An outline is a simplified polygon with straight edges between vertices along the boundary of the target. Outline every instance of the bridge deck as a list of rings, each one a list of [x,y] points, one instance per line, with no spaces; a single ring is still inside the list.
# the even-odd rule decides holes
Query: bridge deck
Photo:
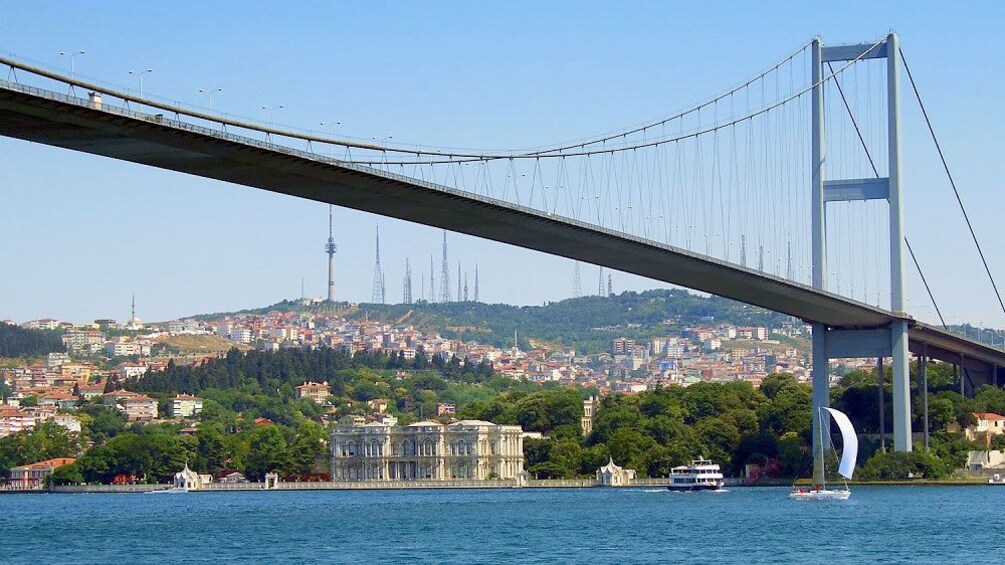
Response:
[[[695,253],[501,201],[365,167],[340,163],[325,157],[164,118],[108,106],[92,108],[87,101],[0,80],[0,135],[229,182],[411,221],[599,265],[714,294],[837,328],[867,328],[883,326],[902,316],[828,292]],[[988,370],[996,365],[1005,367],[1005,352],[932,327],[912,322],[911,351],[920,351],[921,343],[928,343],[930,357],[959,363],[959,353]]]

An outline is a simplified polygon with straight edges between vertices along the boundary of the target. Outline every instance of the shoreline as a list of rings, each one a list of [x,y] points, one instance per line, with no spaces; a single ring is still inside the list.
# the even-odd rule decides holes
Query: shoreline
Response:
[[[509,489],[586,489],[603,488],[608,489],[663,488],[667,487],[667,479],[641,479],[629,485],[614,487],[604,487],[592,479],[548,480],[535,480],[520,484],[515,481],[481,481],[361,482],[357,483],[327,482],[302,483],[298,482],[279,483],[267,489],[264,483],[211,484],[202,488],[176,492],[171,484],[95,485],[58,486],[35,490],[0,490],[0,494],[126,494],[169,493],[252,492],[301,491],[365,491],[388,490],[486,490]],[[911,480],[847,482],[848,487],[926,487],[949,486],[960,487],[999,486],[972,480],[919,480]],[[727,488],[790,488],[794,484],[777,482],[756,484],[746,484],[736,480]],[[801,481],[794,486],[802,485]]]

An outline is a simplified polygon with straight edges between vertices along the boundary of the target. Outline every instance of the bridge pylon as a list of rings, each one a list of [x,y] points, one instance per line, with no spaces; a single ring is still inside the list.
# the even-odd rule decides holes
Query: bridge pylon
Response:
[[[904,300],[904,242],[901,170],[899,87],[900,52],[897,34],[891,33],[881,41],[871,44],[824,46],[819,38],[812,42],[811,144],[812,190],[811,206],[813,287],[823,291],[827,291],[826,207],[835,203],[865,200],[887,200],[889,204],[890,281],[891,310],[902,317],[884,327],[864,328],[831,327],[821,323],[813,323],[813,414],[814,482],[823,482],[824,437],[829,437],[829,423],[819,408],[829,406],[829,359],[856,357],[892,358],[893,378],[893,422],[894,450],[904,452],[911,451],[911,421],[908,346],[908,321]],[[888,154],[889,172],[886,178],[871,178],[827,180],[824,110],[824,86],[827,81],[838,77],[824,75],[824,65],[835,61],[854,61],[884,57],[887,62]]]

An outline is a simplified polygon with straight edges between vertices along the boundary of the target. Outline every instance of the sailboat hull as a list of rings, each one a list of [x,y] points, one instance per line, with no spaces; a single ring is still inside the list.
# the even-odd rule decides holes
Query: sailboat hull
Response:
[[[791,492],[789,498],[795,500],[847,500],[850,496],[850,490],[829,490],[823,489],[817,490],[799,489]]]

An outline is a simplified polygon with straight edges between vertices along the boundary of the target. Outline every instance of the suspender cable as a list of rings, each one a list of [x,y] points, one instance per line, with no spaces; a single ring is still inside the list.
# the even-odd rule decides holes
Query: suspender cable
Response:
[[[861,131],[845,95],[840,82],[836,76],[834,76],[834,81],[847,112],[872,169],[876,177],[879,178],[879,173],[874,160],[861,132]],[[904,240],[913,262],[918,272],[942,325],[944,329],[948,329],[940,309],[935,299],[928,282],[907,237]],[[829,61],[828,66],[833,74],[833,69]],[[907,69],[906,60],[905,61],[905,69]],[[915,85],[912,78],[912,86]],[[908,74],[910,78],[910,72],[908,69]],[[959,200],[959,195],[957,192],[957,197]],[[971,233],[973,236],[973,231],[971,228]],[[965,209],[963,214],[966,216]],[[987,267],[986,261],[984,266]],[[1001,301],[1000,295],[998,300]],[[962,201],[960,205],[962,209]],[[976,236],[974,238],[976,244]],[[979,245],[977,250],[980,250]],[[994,284],[993,279],[991,284]],[[1002,308],[1005,309],[1005,304]],[[945,160],[943,162],[945,166]],[[980,256],[983,258],[983,254]],[[997,288],[995,290],[997,294]],[[920,96],[919,103],[920,105]],[[927,121],[927,113],[926,118]],[[933,136],[934,139],[934,131]],[[969,227],[969,219],[968,224]]]

